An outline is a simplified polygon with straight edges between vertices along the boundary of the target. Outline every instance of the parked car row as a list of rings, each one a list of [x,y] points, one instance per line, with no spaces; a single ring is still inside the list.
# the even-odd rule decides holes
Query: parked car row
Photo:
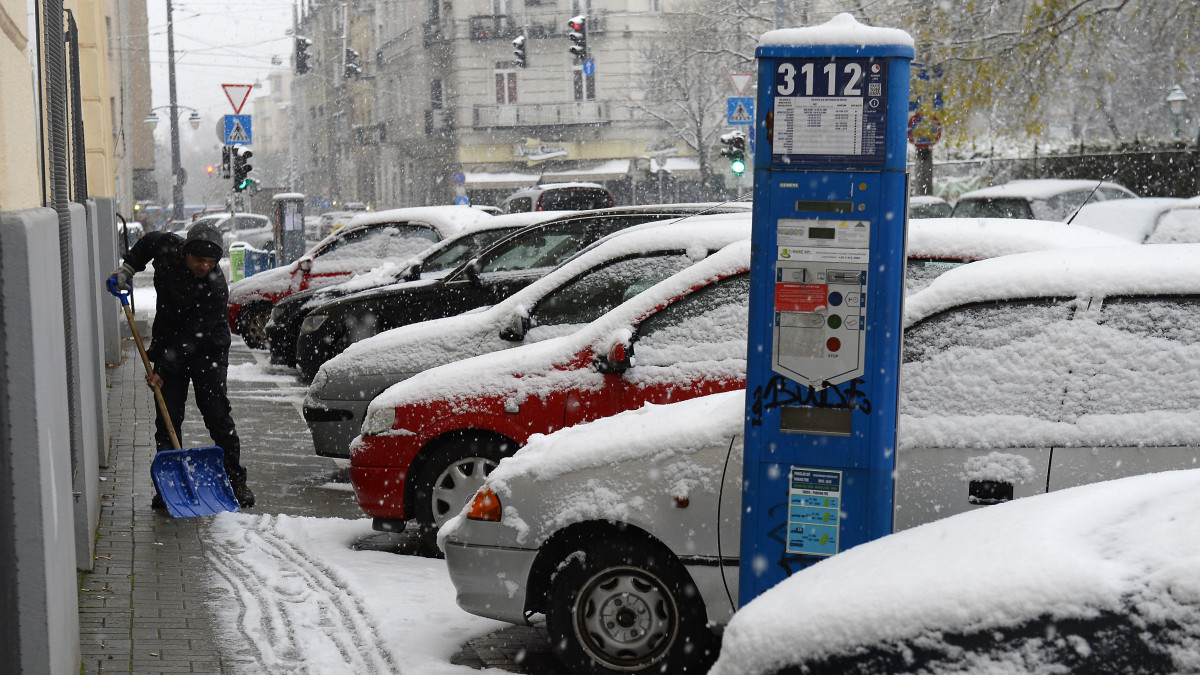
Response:
[[[1039,251],[978,261],[950,270],[907,299],[893,527],[899,532],[959,514],[978,517],[922,539],[945,555],[959,555],[949,531],[969,533],[985,505],[1127,476],[1200,466],[1200,388],[1191,385],[1200,367],[1200,245]],[[493,470],[469,505],[441,530],[440,538],[461,607],[473,613],[515,623],[543,614],[554,652],[576,672],[699,672],[715,656],[710,625],[723,625],[736,609],[744,394],[735,391],[670,405],[645,407],[536,438]],[[1020,610],[995,613],[1004,603],[964,606],[947,597],[953,609],[931,617],[905,607],[909,620],[886,619],[887,643],[871,645],[880,630],[834,631],[832,644],[805,637],[834,621],[827,597],[850,597],[859,581],[849,573],[838,582],[784,584],[767,606],[795,608],[815,601],[827,623],[780,621],[778,611],[756,614],[758,624],[740,625],[736,654],[770,647],[749,672],[774,672],[787,667],[827,667],[843,673],[859,660],[880,665],[944,641],[936,656],[957,664],[1045,634],[1045,617],[1077,619],[1080,633],[1100,642],[1114,638],[1166,671],[1188,668],[1187,647],[1200,631],[1200,602],[1171,593],[1180,610],[1161,618],[1127,603],[1060,605],[1037,576],[1002,575],[979,581],[1023,596]],[[1030,506],[1007,521],[1014,534],[1030,531],[1057,512]],[[1109,580],[1106,569],[1072,567],[1077,597]],[[1011,639],[958,641],[941,631],[971,636],[981,628],[1005,632]],[[896,548],[882,547],[870,570],[889,569]],[[1038,546],[1021,540],[1010,553],[1037,560]],[[1100,657],[1077,652],[1082,664],[1106,662],[1114,651],[1097,647]],[[1132,569],[1142,564],[1138,548],[1121,547]],[[925,570],[931,582],[955,571]],[[756,643],[755,635],[794,635]],[[723,672],[742,672],[733,656]],[[994,543],[979,543],[984,560]],[[1163,631],[1144,631],[1145,624],[1164,625]]]
[[[338,287],[300,279],[328,247],[369,224],[353,222],[306,254],[309,263],[237,296],[277,306],[269,331],[273,361],[291,358],[312,381],[303,408],[318,454],[349,459],[351,483],[360,506],[380,530],[397,531],[414,520],[426,551],[444,551],[463,609],[516,624],[544,617],[555,654],[574,672],[703,672],[718,656],[713,628],[726,624],[736,609],[749,262],[749,210],[743,206],[672,206],[463,218],[462,212],[418,250],[377,257],[372,268],[343,271]],[[1193,466],[1200,460],[1199,390],[1187,384],[1200,369],[1200,265],[1200,245],[1137,246],[1142,223],[1107,228],[1026,219],[952,218],[911,221],[894,525],[900,531],[995,503],[1122,476]],[[436,220],[431,214],[398,219],[393,213],[372,224],[395,229]],[[1094,213],[1092,223],[1134,215]]]

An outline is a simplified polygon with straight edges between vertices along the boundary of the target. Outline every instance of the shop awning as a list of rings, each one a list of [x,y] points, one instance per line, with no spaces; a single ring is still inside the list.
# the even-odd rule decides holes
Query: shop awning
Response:
[[[542,183],[561,182],[597,182],[624,179],[628,177],[630,159],[614,159],[589,168],[580,168],[571,170],[555,172],[547,172],[542,175]]]
[[[492,173],[488,172],[465,172],[465,179],[464,186],[469,189],[477,189],[514,190],[535,185],[539,182],[540,176],[535,174],[528,174],[513,172]]]

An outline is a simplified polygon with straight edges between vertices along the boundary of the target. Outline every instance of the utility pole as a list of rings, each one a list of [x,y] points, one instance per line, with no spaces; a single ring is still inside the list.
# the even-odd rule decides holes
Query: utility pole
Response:
[[[167,21],[168,57],[169,81],[171,149],[172,157],[172,191],[173,211],[172,220],[184,220],[184,207],[183,184],[186,179],[181,170],[176,87],[174,38],[173,33],[173,9],[172,0],[166,0]]]

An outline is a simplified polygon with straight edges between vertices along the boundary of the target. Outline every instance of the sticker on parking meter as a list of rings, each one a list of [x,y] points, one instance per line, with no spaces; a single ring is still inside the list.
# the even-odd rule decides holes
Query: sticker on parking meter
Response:
[[[887,71],[882,61],[871,59],[785,59],[777,62],[774,77],[772,164],[783,167],[852,165],[881,166],[885,163]]]
[[[807,555],[830,556],[838,553],[838,537],[840,521],[842,471],[790,467],[789,507],[787,529],[787,552]]]

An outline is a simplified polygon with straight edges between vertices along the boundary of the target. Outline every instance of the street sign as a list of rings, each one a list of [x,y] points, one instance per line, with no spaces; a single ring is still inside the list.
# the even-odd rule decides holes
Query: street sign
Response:
[[[252,143],[251,115],[224,115],[225,127],[224,141],[225,145],[248,145]]]
[[[939,119],[934,115],[925,115],[918,113],[911,116],[908,123],[908,140],[916,147],[920,149],[927,149],[938,142],[942,135],[943,127]]]
[[[594,75],[595,71],[595,64],[593,59],[587,59],[582,66],[583,73],[588,76]]]
[[[464,172],[460,171],[455,171],[452,175],[452,180],[453,184],[458,185],[463,185],[465,182],[465,176]]]
[[[753,97],[731,97],[727,99],[727,124],[732,125],[753,125],[754,119],[754,101]]]
[[[456,205],[469,205],[470,203],[469,198],[465,196],[458,196],[455,200]]]
[[[253,85],[245,84],[221,84],[222,87],[234,111],[235,115],[240,115],[242,109],[248,97]]]
[[[745,73],[731,73],[730,76],[737,94],[740,96],[744,93],[747,86],[753,78],[753,74]]]

